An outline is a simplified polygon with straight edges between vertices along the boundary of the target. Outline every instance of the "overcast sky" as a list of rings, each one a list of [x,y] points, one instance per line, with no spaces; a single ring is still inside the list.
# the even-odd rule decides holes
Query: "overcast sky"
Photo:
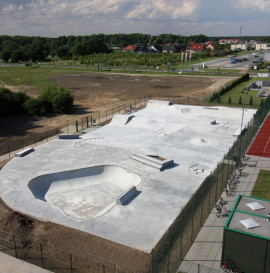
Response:
[[[210,36],[239,36],[241,27],[242,35],[261,35],[270,36],[270,0],[0,0],[0,35],[19,35],[56,37],[64,35],[88,35],[102,33],[106,34],[125,33],[143,33],[155,35],[166,33],[178,34],[186,36],[190,35],[203,34]]]

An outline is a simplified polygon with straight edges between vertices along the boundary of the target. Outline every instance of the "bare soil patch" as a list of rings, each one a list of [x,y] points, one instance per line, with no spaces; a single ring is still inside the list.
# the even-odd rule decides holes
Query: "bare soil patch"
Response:
[[[92,113],[99,111],[104,111],[109,108],[120,105],[135,99],[149,95],[153,97],[177,96],[202,97],[216,90],[223,85],[235,77],[213,77],[186,76],[132,75],[109,73],[73,73],[67,74],[55,75],[52,80],[53,85],[66,87],[71,91],[74,97],[75,110],[74,114],[68,115],[53,115],[45,117],[33,117],[25,116],[5,118],[0,119],[0,144],[7,143],[7,136],[9,141],[13,141],[19,139],[21,140],[42,132],[55,128],[63,126],[68,123],[75,123],[75,121],[83,116],[88,116]],[[23,90],[26,90],[28,95],[37,96],[41,91],[42,87],[23,86]],[[6,86],[14,91],[18,91],[19,87]]]

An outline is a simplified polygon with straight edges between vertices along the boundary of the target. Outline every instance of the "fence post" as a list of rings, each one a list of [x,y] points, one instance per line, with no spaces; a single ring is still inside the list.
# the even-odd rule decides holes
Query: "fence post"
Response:
[[[204,193],[203,189],[204,191],[204,186],[202,186],[201,201],[201,206],[200,221],[200,227],[202,227],[202,222],[203,208],[204,197]]]
[[[105,266],[104,264],[102,268],[103,272],[104,273],[105,273]]]
[[[167,273],[171,272],[170,271],[169,267],[170,269],[170,227],[168,230],[168,247],[167,262]]]
[[[67,135],[68,133],[68,122],[67,124]]]
[[[198,273],[200,273],[200,264],[198,264]]]
[[[44,262],[43,257],[42,244],[40,244],[41,260],[42,264],[42,268],[44,268]]]
[[[76,119],[76,132],[78,132],[78,121]]]
[[[86,117],[87,124],[87,128],[89,128],[89,119],[90,118]]]
[[[83,119],[82,117],[82,123],[81,128],[83,131]]]
[[[106,122],[107,120],[107,108],[106,110]]]
[[[46,130],[46,135],[47,141],[48,143],[48,135]]]
[[[222,171],[222,176],[221,189],[221,193],[223,191],[224,185],[223,186],[224,182],[224,162],[225,154],[223,158]]]
[[[72,273],[73,271],[72,258],[72,254],[70,254],[70,272]]]
[[[215,202],[217,199],[217,192],[218,178],[218,173],[219,167],[219,163],[218,161],[216,172],[217,170],[216,179],[216,184],[215,197]]]
[[[193,222],[194,218],[193,220],[194,216],[194,193],[192,196],[192,220],[191,235],[191,242],[193,242]]]
[[[13,233],[13,239],[15,254],[16,259],[18,257],[17,253],[17,249],[15,236]]]
[[[93,121],[92,114],[90,118],[91,122],[91,127],[93,123]]]
[[[100,124],[100,111],[99,113],[99,126]]]
[[[151,273],[153,273],[153,261],[154,263],[153,254],[153,250],[152,248],[151,255]]]
[[[10,147],[8,143],[8,149],[9,159],[10,157]]]
[[[210,211],[210,205],[211,193],[212,189],[213,175],[211,171],[210,178],[210,189],[209,193],[208,208],[208,214]]]
[[[182,241],[183,227],[183,209],[181,210],[180,221],[180,261],[182,261],[182,246],[183,248]]]

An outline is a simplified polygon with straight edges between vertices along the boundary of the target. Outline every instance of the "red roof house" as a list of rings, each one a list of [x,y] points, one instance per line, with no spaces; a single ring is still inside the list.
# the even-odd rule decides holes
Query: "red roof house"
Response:
[[[130,45],[126,46],[124,49],[123,47],[123,52],[131,52],[135,50],[136,49],[136,45]]]
[[[190,46],[190,50],[194,52],[199,51],[203,51],[205,49],[205,45],[201,44],[195,44]]]

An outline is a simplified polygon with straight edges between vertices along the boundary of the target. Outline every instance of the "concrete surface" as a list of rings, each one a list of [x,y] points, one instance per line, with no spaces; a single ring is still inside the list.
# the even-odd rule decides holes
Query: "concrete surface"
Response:
[[[168,102],[148,102],[147,108],[122,117],[114,118],[111,124],[91,132],[83,134],[79,140],[55,139],[43,145],[36,147],[34,152],[21,158],[14,158],[4,166],[0,173],[0,190],[1,198],[13,209],[27,214],[45,221],[51,221],[93,234],[149,253],[202,182],[214,169],[218,163],[228,151],[236,138],[235,132],[240,132],[242,109],[223,107],[211,107],[176,105],[172,105]],[[29,182],[41,176],[51,177],[51,174],[102,166],[117,166],[140,176],[142,180],[136,187],[140,194],[125,206],[119,205],[114,205],[105,213],[97,217],[89,216],[81,218],[75,215],[81,214],[86,204],[80,206],[86,197],[95,199],[93,206],[98,205],[101,199],[106,197],[110,199],[108,203],[115,199],[118,193],[114,194],[114,190],[100,184],[95,187],[91,184],[91,190],[84,192],[80,187],[67,191],[54,192],[51,201],[36,199],[29,187]],[[166,159],[174,160],[174,165],[160,171],[129,158],[134,154],[153,155]],[[70,209],[67,215],[57,202],[65,202],[68,208],[79,205],[75,212]],[[244,126],[251,118],[256,110],[245,110],[244,119]],[[90,138],[102,138],[102,142],[87,142],[83,145],[75,144]],[[68,178],[63,176],[60,180],[68,187],[68,182],[64,182]],[[80,178],[84,184],[90,177]],[[45,193],[49,196],[54,186]]]

